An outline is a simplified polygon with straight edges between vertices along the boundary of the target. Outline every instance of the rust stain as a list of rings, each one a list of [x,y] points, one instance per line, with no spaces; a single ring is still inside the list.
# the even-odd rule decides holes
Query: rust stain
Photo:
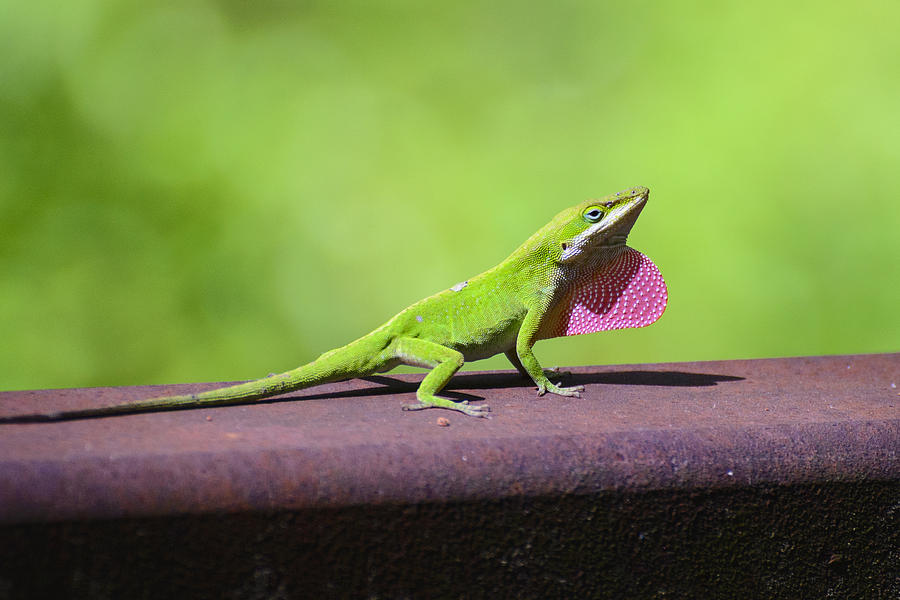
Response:
[[[413,399],[418,375],[370,378],[337,383],[247,405],[47,423],[0,425],[0,521],[10,522],[357,505],[365,503],[426,502],[695,486],[740,486],[762,482],[785,483],[844,478],[900,479],[900,413],[894,385],[900,374],[900,354],[869,355],[574,368],[565,383],[586,385],[583,398],[536,397],[533,387],[512,372],[462,373],[445,390],[451,398],[492,404],[491,420],[442,415],[438,410],[404,413],[399,408]],[[211,388],[220,384],[0,392],[0,416],[96,406],[155,395]]]

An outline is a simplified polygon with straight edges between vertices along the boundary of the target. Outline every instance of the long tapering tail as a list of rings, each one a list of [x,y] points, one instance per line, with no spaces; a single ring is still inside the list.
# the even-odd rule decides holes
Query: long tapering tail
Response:
[[[0,424],[41,422],[91,418],[151,411],[163,411],[238,404],[344,379],[366,376],[383,369],[388,360],[380,352],[387,346],[390,336],[382,327],[373,332],[345,346],[326,352],[311,362],[286,372],[247,382],[193,394],[159,397],[100,407],[5,417],[0,417]]]
[[[243,383],[219,388],[199,393],[152,398],[99,407],[4,417],[0,417],[0,424],[31,423],[103,417],[108,416],[143,412],[162,411],[240,404],[354,376],[362,375],[335,372],[317,360],[290,371]]]

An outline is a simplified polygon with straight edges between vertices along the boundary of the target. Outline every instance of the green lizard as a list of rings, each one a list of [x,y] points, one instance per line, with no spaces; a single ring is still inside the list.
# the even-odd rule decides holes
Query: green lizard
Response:
[[[476,417],[488,417],[489,407],[451,400],[437,395],[466,361],[478,360],[503,352],[519,372],[535,381],[538,395],[547,393],[578,397],[584,386],[561,387],[551,382],[532,351],[535,343],[540,339],[647,325],[658,319],[665,309],[668,290],[656,266],[644,255],[626,246],[626,238],[649,197],[649,189],[637,187],[596,200],[589,200],[561,212],[496,267],[413,304],[370,333],[342,347],[327,352],[304,366],[254,381],[194,394],[154,398],[104,407],[3,419],[1,421],[56,420],[146,411],[240,403],[326,383],[387,371],[401,364],[430,369],[417,389],[417,404],[403,406],[404,411],[432,408],[452,409]]]

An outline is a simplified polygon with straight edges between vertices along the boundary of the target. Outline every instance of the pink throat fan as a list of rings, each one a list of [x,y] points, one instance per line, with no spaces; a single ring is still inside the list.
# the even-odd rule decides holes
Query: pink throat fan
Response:
[[[553,337],[583,334],[616,329],[644,327],[658,320],[665,310],[667,302],[667,287],[659,269],[647,256],[627,246],[625,251],[614,261],[602,270],[588,274],[577,282],[573,291],[563,302],[567,304]]]

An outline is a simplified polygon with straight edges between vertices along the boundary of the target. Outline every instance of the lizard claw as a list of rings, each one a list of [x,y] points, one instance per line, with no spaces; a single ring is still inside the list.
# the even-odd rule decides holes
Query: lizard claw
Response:
[[[545,383],[539,384],[537,390],[538,396],[542,396],[549,392],[549,393],[563,396],[581,398],[581,393],[585,388],[581,385],[566,387],[558,386],[548,381]]]
[[[464,408],[460,407],[460,412],[470,416],[484,418],[490,418],[490,407],[486,405],[468,405]]]
[[[446,401],[435,404],[424,402],[420,402],[416,404],[412,404],[402,405],[402,410],[407,411],[411,411],[422,410],[432,408],[443,408],[460,412],[470,416],[484,418],[490,418],[490,407],[487,405],[471,405],[468,401],[454,402],[444,399],[440,399]]]
[[[568,387],[563,387],[557,386],[551,383],[547,388],[547,391],[554,394],[569,397],[581,398],[580,397],[585,388],[581,385]]]

